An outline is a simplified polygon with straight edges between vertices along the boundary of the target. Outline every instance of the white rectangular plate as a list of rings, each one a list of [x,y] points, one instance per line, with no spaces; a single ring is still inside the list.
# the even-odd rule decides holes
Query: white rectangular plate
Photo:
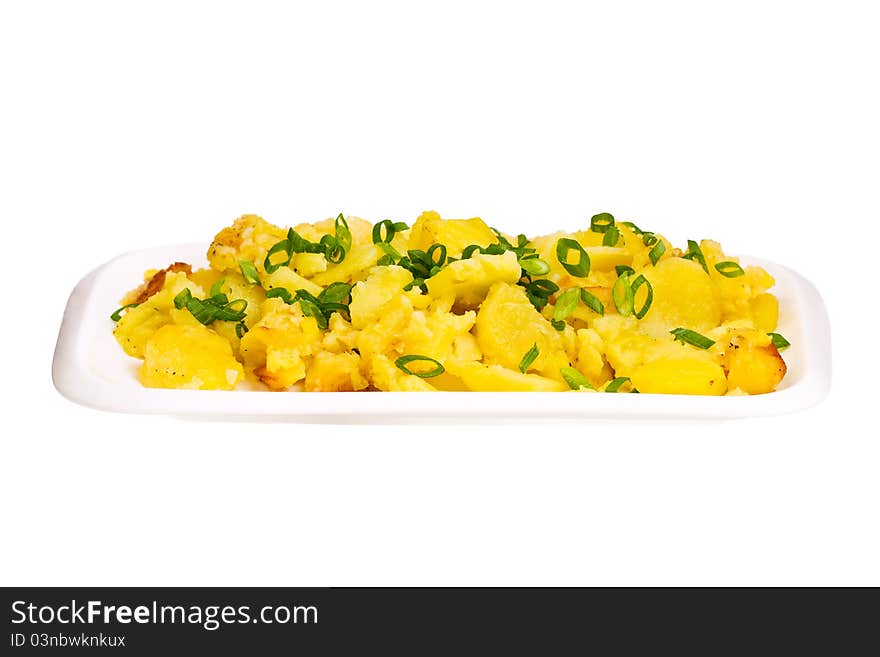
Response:
[[[124,293],[142,280],[143,272],[178,260],[205,267],[205,246],[192,244],[147,249],[124,254],[93,271],[76,286],[68,301],[55,352],[52,375],[57,389],[71,401],[99,409],[132,413],[153,413],[191,416],[312,421],[407,421],[423,419],[583,419],[730,418],[775,415],[803,409],[818,403],[827,394],[831,376],[830,329],[824,303],[812,284],[795,272],[773,263],[743,257],[743,263],[763,266],[776,280],[775,294],[780,298],[780,331],[793,345],[783,353],[789,371],[777,392],[763,395],[722,397],[644,394],[486,393],[462,392],[410,393],[373,392],[353,393],[272,392],[248,390],[222,391],[169,390],[144,388],[135,377],[140,362],[125,355],[112,336],[113,324],[109,317]]]

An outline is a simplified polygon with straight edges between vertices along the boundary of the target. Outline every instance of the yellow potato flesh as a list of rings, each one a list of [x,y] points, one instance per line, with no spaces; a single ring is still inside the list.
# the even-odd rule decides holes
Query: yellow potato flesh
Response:
[[[113,332],[126,354],[145,360],[140,375],[146,385],[163,387],[230,388],[242,379],[242,372],[279,391],[301,382],[307,391],[387,390],[392,391],[567,391],[560,369],[572,366],[600,390],[614,377],[628,377],[641,393],[694,394],[763,394],[775,390],[785,376],[786,364],[766,334],[777,329],[780,311],[772,277],[764,269],[744,264],[742,276],[724,276],[714,268],[721,261],[739,262],[711,240],[700,241],[708,272],[659,234],[644,234],[618,222],[619,235],[591,231],[588,219],[576,232],[541,235],[524,244],[549,266],[550,272],[526,275],[522,269],[523,244],[517,237],[496,234],[482,218],[445,220],[433,211],[422,213],[410,228],[396,231],[391,244],[407,261],[388,265],[386,251],[373,243],[371,223],[356,217],[346,217],[352,241],[340,263],[329,262],[324,252],[293,252],[289,264],[267,274],[264,262],[270,248],[287,238],[288,230],[247,214],[219,232],[208,250],[209,269],[196,269],[184,262],[149,271],[143,284],[128,293],[120,305],[140,303],[123,313]],[[333,282],[351,285],[351,295],[319,317],[305,315],[300,300],[288,306],[281,298],[266,298],[267,289],[305,290],[316,297]],[[186,287],[203,304],[217,284],[229,300],[247,301],[244,319],[206,319],[197,308],[174,307],[175,296]],[[641,319],[618,304],[613,293],[622,267],[633,268],[630,283],[642,274],[652,285],[654,302]],[[556,246],[561,238],[577,241],[590,257],[590,271],[586,276],[559,263]],[[423,355],[443,364],[446,372],[426,378],[408,374],[395,364],[401,356]],[[293,227],[303,239],[316,245],[326,236],[336,237],[340,223],[335,217]],[[688,328],[716,341],[706,351],[672,342],[671,329]],[[419,254],[437,243],[446,246],[447,259],[440,267],[418,270]],[[497,245],[506,238],[517,250],[459,258],[464,247]],[[604,314],[580,302],[566,308],[573,296],[560,297],[570,289],[585,289],[603,304]],[[559,286],[539,304],[530,285],[537,279]],[[254,263],[260,283],[246,282],[238,266],[242,259]],[[647,285],[636,291],[634,309],[640,310],[647,302]],[[524,356],[535,346],[538,355],[520,371]],[[569,265],[577,260],[576,249],[564,258]]]
[[[139,374],[142,383],[147,387],[166,388],[182,388],[212,390],[230,390],[243,378],[243,367],[233,356],[230,344],[223,338],[201,325],[179,325],[169,324],[160,328],[146,343],[143,365]]]
[[[727,383],[723,369],[716,363],[707,360],[686,358],[668,358],[647,363],[634,370],[630,376],[633,386],[642,393],[682,394],[691,395],[724,395],[727,391]]]

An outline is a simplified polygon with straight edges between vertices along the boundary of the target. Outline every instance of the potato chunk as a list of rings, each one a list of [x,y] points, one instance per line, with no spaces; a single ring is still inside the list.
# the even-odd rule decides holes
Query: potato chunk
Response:
[[[534,374],[526,374],[498,365],[486,365],[472,361],[463,363],[449,362],[448,367],[449,371],[461,380],[469,390],[486,392],[497,391],[526,392],[555,392],[567,390],[568,386],[561,381]]]
[[[383,306],[396,296],[403,294],[403,288],[413,280],[412,274],[404,268],[397,266],[375,267],[370,273],[365,281],[358,282],[352,289],[352,300],[350,307],[352,326],[361,329],[378,320],[380,312]]]
[[[424,379],[414,375],[409,375],[398,368],[392,360],[380,354],[373,357],[370,364],[370,376],[376,388],[383,391],[411,392],[430,391],[437,391],[435,387],[429,383],[429,379]]]
[[[751,395],[762,394],[774,391],[783,378],[787,370],[786,365],[775,346],[771,343],[763,346],[737,345],[727,351],[728,365],[728,384],[731,389],[738,389]]]
[[[549,378],[561,380],[560,369],[569,365],[562,336],[532,305],[522,287],[505,283],[498,283],[492,286],[477,314],[476,325],[476,334],[479,346],[488,361],[516,371],[523,357],[535,344],[540,352],[529,369]]]
[[[273,245],[286,237],[286,230],[274,225],[255,215],[245,215],[235,220],[233,224],[219,232],[210,246],[207,255],[208,260],[212,268],[218,271],[239,271],[238,260],[247,260],[253,262],[261,272],[266,254]]]
[[[306,391],[317,391],[328,392],[364,390],[370,384],[360,371],[360,357],[353,352],[337,353],[321,352],[316,355],[307,371],[304,387]]]
[[[679,258],[668,258],[661,261],[654,267],[648,266],[640,272],[649,280],[653,287],[654,294],[653,303],[644,319],[645,323],[659,324],[668,329],[683,327],[698,331],[704,331],[718,326],[721,319],[721,305],[713,282],[700,265],[690,260]],[[639,297],[636,305],[642,302]]]
[[[173,302],[175,296],[185,288],[189,288],[193,295],[201,297],[204,293],[200,287],[188,280],[186,273],[167,271],[162,278],[163,287],[138,306],[130,309],[122,317],[114,329],[114,337],[128,355],[142,359],[147,342],[160,327],[173,322],[180,323],[197,323],[187,310],[175,310]]]
[[[438,213],[433,211],[422,212],[410,231],[408,248],[426,250],[434,243],[446,244],[448,256],[459,257],[464,248],[472,244],[484,247],[497,241],[497,237],[481,218],[461,219],[442,219]]]
[[[241,340],[240,351],[245,363],[263,383],[273,390],[284,390],[306,377],[307,360],[318,350],[322,339],[322,334],[314,318],[304,316],[299,305],[288,306],[279,299],[270,299],[263,306],[264,316]]]
[[[143,365],[139,373],[141,382],[147,387],[200,389],[207,390],[230,390],[243,378],[243,367],[234,357],[228,342],[202,325],[181,325],[169,324],[159,328],[146,343]]]
[[[723,395],[727,390],[727,382],[722,367],[709,359],[680,357],[655,360],[644,364],[632,372],[630,376],[633,386],[643,393],[687,394],[694,395]]]
[[[521,275],[521,268],[514,253],[509,251],[499,255],[477,254],[468,259],[454,262],[426,281],[429,294],[437,298],[447,295],[454,296],[457,306],[465,308],[475,308],[482,302],[491,286],[497,282],[516,283]]]

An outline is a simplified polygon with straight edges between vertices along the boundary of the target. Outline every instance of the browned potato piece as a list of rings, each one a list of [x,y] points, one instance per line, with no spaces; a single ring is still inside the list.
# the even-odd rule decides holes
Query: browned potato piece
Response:
[[[787,366],[773,343],[764,346],[736,345],[728,351],[728,384],[731,389],[737,388],[751,395],[772,392],[783,378],[787,370]]]

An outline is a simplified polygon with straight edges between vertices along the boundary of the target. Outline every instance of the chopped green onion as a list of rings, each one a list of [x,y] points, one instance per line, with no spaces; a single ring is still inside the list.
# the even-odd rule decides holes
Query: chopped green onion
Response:
[[[299,298],[298,300],[301,310],[305,316],[314,318],[317,325],[322,331],[328,328],[328,319],[320,305],[316,303],[312,300],[307,298]]]
[[[519,370],[525,374],[528,369],[533,363],[539,355],[539,350],[536,342],[524,355],[521,360],[519,366]]]
[[[573,313],[577,307],[580,296],[580,290],[577,288],[570,288],[563,293],[557,298],[553,313],[553,317],[554,327],[558,330],[564,329],[564,320]]]
[[[406,355],[399,358],[395,361],[395,365],[401,370],[407,374],[417,376],[421,378],[431,378],[443,374],[445,370],[444,366],[438,361],[432,358],[422,355]],[[407,365],[412,362],[429,362],[436,365],[433,369],[423,372],[410,370]]]
[[[642,236],[643,238],[643,244],[646,246],[651,246],[657,243],[658,239],[654,233],[650,232],[643,232]]]
[[[605,392],[610,393],[617,393],[623,384],[630,381],[630,377],[617,377],[607,384],[605,388]]]
[[[478,245],[473,244],[464,248],[461,255],[461,259],[463,260],[471,258],[476,252],[481,252],[483,248]]]
[[[339,243],[338,239],[336,237],[329,235],[323,235],[319,243],[322,248],[326,258],[331,264],[339,264],[344,260],[347,252],[343,245]]]
[[[209,297],[213,298],[218,297],[222,294],[222,286],[225,282],[225,278],[221,278],[215,282],[210,289],[209,293]]]
[[[352,239],[352,235],[347,221],[341,212],[337,217],[334,224],[336,241],[342,248],[344,253],[351,251]]]
[[[654,246],[649,253],[649,257],[653,265],[656,265],[659,260],[664,253],[666,248],[662,240],[658,240]]]
[[[174,297],[173,303],[177,309],[186,308],[195,319],[205,325],[217,320],[226,321],[242,321],[246,316],[246,310],[248,303],[245,299],[238,299],[228,302],[225,294],[219,293],[213,294],[209,299],[201,300],[193,297],[189,288],[185,288]],[[217,286],[222,280],[212,286],[212,293]]]
[[[693,240],[688,240],[688,252],[682,257],[687,259],[696,260],[708,275],[708,267],[703,253],[698,243]]]
[[[715,268],[723,277],[732,278],[743,276],[745,272],[738,263],[731,261],[724,261],[715,264]]]
[[[277,243],[270,248],[264,260],[264,269],[269,275],[282,267],[289,265],[292,258],[293,252],[289,250],[290,244],[286,239]],[[282,252],[286,254],[286,259],[273,262],[272,256]]]
[[[585,289],[580,289],[580,297],[583,303],[599,315],[604,317],[604,306],[600,299]]]
[[[556,248],[556,255],[559,262],[566,270],[571,275],[577,277],[588,277],[591,265],[589,256],[582,246],[575,240],[568,238],[561,238],[557,241]],[[578,262],[572,264],[567,262],[567,256],[570,251],[575,251],[578,255]]]
[[[771,337],[772,344],[777,348],[777,350],[781,351],[792,345],[785,337],[778,333],[771,332],[767,335]]]
[[[187,288],[185,288],[175,296],[173,300],[173,303],[176,309],[181,309],[185,307],[187,303],[192,297],[191,291]]]
[[[400,260],[402,256],[390,243],[380,242],[375,245],[378,247],[386,254],[383,258],[388,258],[390,261],[386,264],[392,264],[396,261]]]
[[[564,367],[560,369],[560,374],[572,390],[588,389],[593,390],[595,389],[588,379],[579,371],[572,367]]]
[[[532,256],[526,256],[518,260],[521,268],[530,276],[542,276],[548,274],[550,271],[550,265],[535,255]]]
[[[372,239],[374,244],[385,243],[390,243],[393,239],[397,231],[397,225],[396,223],[386,219],[374,225],[372,231]],[[382,233],[383,227],[385,231],[384,237]]]
[[[641,309],[637,310],[634,310],[635,317],[640,320],[646,315],[652,304],[653,300],[653,289],[649,280],[640,274],[633,282],[631,287],[633,294],[633,303],[635,303],[635,294],[642,285],[647,285],[647,294],[645,302]]]
[[[239,260],[238,263],[242,274],[246,281],[251,284],[261,285],[261,282],[255,266],[251,261]]]
[[[235,325],[236,336],[240,339],[249,331],[243,320]]]
[[[524,354],[519,364],[519,370],[525,374],[528,369],[534,362],[540,353],[537,345],[535,342],[532,347]]]
[[[123,311],[124,311],[130,308],[136,307],[140,304],[136,303],[133,303],[122,306],[112,313],[110,317],[112,321],[117,322],[121,321]]]
[[[244,299],[237,299],[227,303],[214,312],[214,320],[231,321],[239,321],[244,319],[248,301]]]
[[[280,287],[275,287],[266,291],[266,298],[281,298],[286,304],[291,305],[295,302],[295,297],[286,288]]]
[[[446,261],[447,249],[445,245],[437,243],[430,246],[426,252],[427,262],[433,267],[442,267]],[[438,253],[440,254],[437,258],[433,257]]]
[[[625,273],[616,280],[612,289],[612,298],[619,314],[622,316],[628,316],[633,314],[634,308],[634,293],[629,280],[629,274]]]
[[[332,303],[341,304],[351,296],[352,285],[341,282],[334,282],[322,291],[316,299],[323,304]]]
[[[620,223],[626,226],[632,230],[637,236],[644,233],[637,225],[630,221],[625,221]]]
[[[613,247],[617,245],[620,237],[620,231],[616,226],[612,226],[605,231],[602,244],[605,246]]]
[[[540,312],[547,304],[550,296],[559,290],[559,286],[547,279],[537,279],[524,286],[528,297],[533,306]]]
[[[677,328],[670,331],[670,333],[674,336],[674,340],[684,344],[686,343],[702,349],[707,349],[714,345],[715,341],[694,331],[683,328]]]
[[[601,213],[593,216],[591,219],[591,231],[599,233],[605,233],[614,225],[615,221],[613,216],[609,213]]]
[[[615,271],[618,277],[622,276],[624,274],[634,274],[635,272],[633,268],[626,265],[615,265]]]

